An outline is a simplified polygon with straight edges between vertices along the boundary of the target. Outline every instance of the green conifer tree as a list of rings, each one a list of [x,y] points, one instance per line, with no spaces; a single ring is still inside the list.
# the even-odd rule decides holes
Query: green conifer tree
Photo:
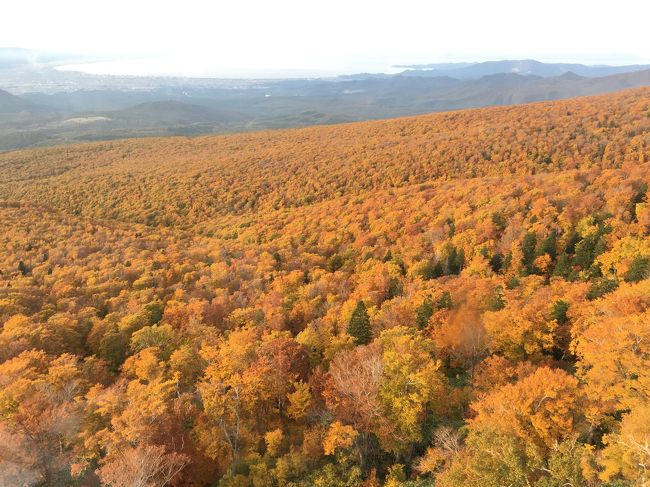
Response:
[[[565,324],[568,320],[567,314],[569,307],[569,303],[563,300],[559,300],[554,303],[553,308],[551,315],[551,318],[556,321],[560,325]]]
[[[566,253],[562,253],[559,257],[556,265],[553,271],[553,276],[562,277],[566,279],[570,275],[571,271],[571,265],[570,260]]]
[[[372,334],[369,316],[365,305],[363,301],[359,301],[350,319],[347,330],[347,333],[354,338],[357,345],[364,345],[370,343],[372,339]]]
[[[524,237],[522,244],[522,263],[524,268],[522,273],[525,275],[533,274],[537,271],[534,265],[534,262],[536,255],[537,237],[535,233],[529,231]]]
[[[21,260],[18,265],[18,271],[21,272],[22,275],[26,275],[29,273],[29,269],[27,265]]]
[[[433,314],[434,310],[434,304],[431,296],[426,296],[422,304],[417,308],[416,313],[416,324],[420,330],[424,329],[428,323],[428,321]]]
[[[650,259],[646,256],[637,256],[632,262],[630,266],[628,271],[624,274],[624,280],[627,282],[638,282],[642,280],[647,279],[650,275]]]

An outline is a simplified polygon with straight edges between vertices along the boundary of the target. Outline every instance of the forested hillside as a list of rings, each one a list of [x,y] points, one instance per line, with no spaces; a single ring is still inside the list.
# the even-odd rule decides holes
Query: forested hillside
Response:
[[[650,206],[650,88],[604,96],[342,125],[214,137],[139,139],[0,154],[0,485],[220,486],[225,487],[318,486],[492,487],[643,486],[650,482]]]

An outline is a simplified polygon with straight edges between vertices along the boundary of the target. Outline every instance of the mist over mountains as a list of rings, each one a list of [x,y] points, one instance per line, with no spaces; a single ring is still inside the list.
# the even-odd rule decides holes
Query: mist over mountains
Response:
[[[532,60],[509,60],[478,63],[455,63],[402,66],[405,70],[397,74],[356,74],[332,78],[265,80],[237,80],[202,78],[103,76],[56,70],[57,66],[70,60],[70,56],[45,55],[20,49],[0,49],[0,150],[75,142],[156,135],[198,135],[349,122],[486,106],[517,104],[597,94],[650,85],[650,66],[589,66],[580,64],[544,63]]]
[[[395,67],[407,69],[401,75],[420,76],[447,76],[460,79],[477,79],[484,76],[505,73],[551,77],[560,76],[566,73],[572,73],[586,77],[598,77],[650,69],[650,65],[631,65],[623,66],[589,65],[570,63],[544,63],[534,60],[503,60],[474,63],[450,63],[415,65],[399,65]]]

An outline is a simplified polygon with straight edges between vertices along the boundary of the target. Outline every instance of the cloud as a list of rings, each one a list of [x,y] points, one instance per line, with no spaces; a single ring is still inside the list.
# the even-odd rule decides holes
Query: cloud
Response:
[[[455,2],[413,1],[331,0],[327,2],[240,0],[236,2],[189,0],[182,1],[116,0],[108,2],[24,0],[3,6],[3,17],[15,21],[5,22],[0,33],[0,45],[77,51],[172,61],[182,58],[192,71],[205,67],[207,71],[288,69],[307,70],[313,69],[334,70],[358,69],[402,63],[513,58],[535,58],[551,61],[582,61],[598,63],[650,62],[650,45],[646,37],[646,22],[650,15],[650,3],[622,0],[617,2],[549,0],[542,2],[460,0]]]

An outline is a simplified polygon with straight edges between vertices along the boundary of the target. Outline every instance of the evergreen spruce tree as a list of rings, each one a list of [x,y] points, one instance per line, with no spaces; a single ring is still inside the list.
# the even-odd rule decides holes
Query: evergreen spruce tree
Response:
[[[434,304],[431,296],[426,296],[422,304],[417,308],[416,313],[416,324],[420,330],[424,329],[428,323],[428,321],[433,314],[434,310]]]
[[[553,271],[553,276],[564,277],[566,280],[571,272],[571,265],[570,260],[566,253],[562,253],[559,257],[556,265]]]
[[[421,275],[424,280],[430,280],[436,278],[435,266],[431,260],[429,260],[429,262],[428,260],[423,268],[422,267]]]
[[[650,258],[643,256],[637,256],[632,262],[630,266],[628,271],[624,274],[624,280],[627,282],[638,282],[648,278],[650,274]]]
[[[537,255],[541,255],[548,254],[552,260],[555,260],[557,256],[557,232],[553,229],[548,236],[541,242]]]
[[[489,263],[489,264],[491,268],[494,273],[499,273],[503,266],[504,261],[503,256],[502,254],[497,252],[490,258]]]
[[[559,325],[565,324],[568,320],[567,314],[569,307],[569,303],[563,300],[559,300],[554,303],[553,308],[551,315],[551,318],[555,320]]]
[[[619,284],[617,280],[612,278],[602,278],[593,282],[589,288],[587,292],[586,296],[588,300],[594,300],[599,298],[617,289]]]
[[[357,345],[364,345],[370,343],[372,339],[372,334],[369,316],[367,312],[367,309],[363,301],[359,301],[352,315],[347,329],[347,333],[354,338]]]
[[[149,303],[145,306],[145,310],[149,313],[149,324],[152,325],[159,323],[162,319],[164,311],[164,305],[159,301],[156,300]]]
[[[466,260],[465,253],[464,249],[460,249],[460,250],[457,255],[457,259],[458,273],[459,273],[465,268]]]
[[[329,260],[329,269],[331,272],[335,272],[343,266],[345,262],[345,260],[342,255],[341,255],[337,253],[332,256]]]
[[[581,238],[575,229],[574,229],[569,232],[565,249],[565,254],[574,254],[576,245],[580,242]]]
[[[455,275],[459,274],[465,265],[465,255],[463,249],[457,250],[455,246],[452,246],[448,257],[447,263],[448,273]]]
[[[395,278],[391,278],[389,285],[388,294],[388,299],[392,299],[402,294],[403,290],[403,287],[401,281]]]
[[[489,311],[497,311],[503,309],[506,305],[505,296],[503,286],[497,285],[492,296],[490,298],[488,302],[488,307],[487,305]]]
[[[26,275],[29,273],[29,269],[27,265],[21,260],[20,259],[18,266],[18,271],[21,272],[22,275]]]
[[[525,236],[522,243],[522,263],[524,267],[523,272],[524,275],[534,274],[536,270],[534,265],[534,261],[536,256],[537,238],[536,234],[532,232],[528,232]]]

